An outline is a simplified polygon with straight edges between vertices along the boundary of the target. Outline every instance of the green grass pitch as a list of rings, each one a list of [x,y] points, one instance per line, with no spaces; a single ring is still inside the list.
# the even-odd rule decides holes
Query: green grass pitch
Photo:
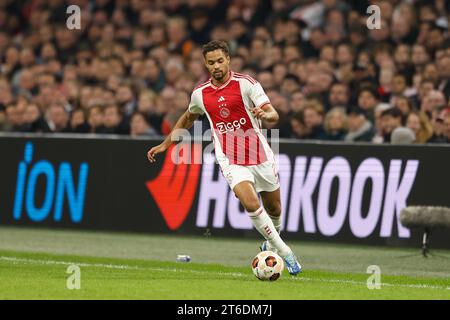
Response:
[[[211,237],[153,236],[138,234],[62,231],[9,227],[0,227],[0,299],[233,299],[426,299],[450,299],[450,251],[435,251],[436,255],[426,259],[420,256],[420,250],[314,243],[288,242],[300,258],[305,272],[293,278],[285,271],[277,282],[261,282],[253,276],[250,266],[251,259],[258,251],[258,240],[223,239]],[[367,280],[371,276],[366,272],[369,265],[377,265],[381,271],[381,289],[368,290]],[[78,265],[80,272],[80,289],[69,290],[66,285],[71,274],[67,272],[69,265]],[[176,254],[188,254],[193,258],[191,263],[175,262]]]

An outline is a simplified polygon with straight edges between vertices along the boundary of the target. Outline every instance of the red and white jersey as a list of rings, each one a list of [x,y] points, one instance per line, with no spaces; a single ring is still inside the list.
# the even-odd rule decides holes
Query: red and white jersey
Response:
[[[230,71],[230,76],[228,81],[219,87],[214,86],[210,80],[196,87],[193,91],[189,107],[189,112],[199,114],[206,114],[211,127],[216,156],[220,165],[234,164],[245,165],[255,165],[263,163],[269,159],[273,159],[273,153],[261,130],[261,121],[254,117],[250,110],[254,107],[260,107],[270,102],[261,85],[250,76]]]

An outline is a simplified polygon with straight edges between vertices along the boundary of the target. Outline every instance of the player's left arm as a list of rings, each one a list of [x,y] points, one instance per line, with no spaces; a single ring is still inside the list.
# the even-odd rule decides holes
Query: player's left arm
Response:
[[[275,109],[271,104],[269,98],[264,91],[264,90],[259,82],[254,83],[250,85],[248,81],[244,81],[245,85],[248,85],[248,94],[251,101],[255,107],[249,109],[256,118],[261,120],[265,123],[270,127],[274,126],[278,123],[279,119],[279,115]]]
[[[270,103],[267,103],[259,107],[252,108],[251,111],[254,116],[258,119],[260,119],[268,123],[273,125],[277,123],[279,121],[279,117],[278,113],[275,109]]]

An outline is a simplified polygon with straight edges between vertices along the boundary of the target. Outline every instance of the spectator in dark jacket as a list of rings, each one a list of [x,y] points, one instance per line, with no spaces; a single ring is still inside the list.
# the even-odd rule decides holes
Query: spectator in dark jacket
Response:
[[[391,136],[394,130],[397,128],[401,127],[403,123],[403,116],[401,112],[398,108],[390,108],[382,112],[381,117],[381,124],[384,136],[383,137],[383,142],[386,143],[390,143],[391,141]]]
[[[88,115],[89,132],[92,133],[105,133],[104,118],[103,110],[101,106],[97,105],[89,108]]]
[[[344,140],[347,132],[347,117],[345,113],[345,109],[337,107],[332,109],[326,114],[324,127],[326,134],[326,140],[340,141]]]
[[[24,116],[24,121],[27,127],[27,131],[32,132],[51,132],[50,128],[44,118],[37,104],[32,103],[27,105]]]
[[[150,123],[149,120],[144,113],[140,112],[136,112],[132,115],[131,120],[130,133],[132,137],[143,136],[158,136],[157,132],[152,128]]]
[[[113,104],[114,105],[109,105],[105,107],[104,112],[104,119],[105,133],[116,134],[129,134],[129,127],[126,123],[119,107]]]
[[[323,105],[317,101],[313,100],[305,104],[303,111],[303,119],[307,133],[304,138],[307,139],[317,139],[326,140],[326,134],[323,126],[324,120],[324,112]]]
[[[90,127],[86,119],[86,114],[85,110],[81,109],[76,109],[72,111],[70,121],[70,131],[74,133],[86,133],[90,132]]]
[[[353,107],[348,114],[348,132],[345,138],[345,141],[350,142],[371,142],[375,134],[375,130],[373,125],[367,118],[367,113],[362,109],[357,107]]]
[[[70,132],[69,123],[69,115],[67,111],[63,105],[59,103],[54,103],[48,108],[46,116],[48,125],[52,133],[53,132]]]

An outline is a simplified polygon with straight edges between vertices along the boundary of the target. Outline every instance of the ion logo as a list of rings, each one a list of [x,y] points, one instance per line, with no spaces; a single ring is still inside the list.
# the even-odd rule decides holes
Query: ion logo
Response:
[[[45,220],[53,209],[55,221],[61,221],[65,198],[67,200],[70,211],[71,222],[78,223],[82,221],[85,195],[87,183],[88,169],[88,163],[81,163],[78,175],[78,186],[74,183],[71,164],[67,162],[60,163],[57,171],[52,164],[46,160],[40,160],[32,164],[34,148],[32,143],[28,142],[25,147],[24,155],[24,159],[19,163],[17,177],[13,214],[14,220],[19,220],[22,218],[23,204],[25,204],[25,210],[28,216],[32,221],[39,222]],[[45,181],[45,190],[39,189],[44,194],[42,203],[37,205],[36,195],[38,180],[41,176]]]

